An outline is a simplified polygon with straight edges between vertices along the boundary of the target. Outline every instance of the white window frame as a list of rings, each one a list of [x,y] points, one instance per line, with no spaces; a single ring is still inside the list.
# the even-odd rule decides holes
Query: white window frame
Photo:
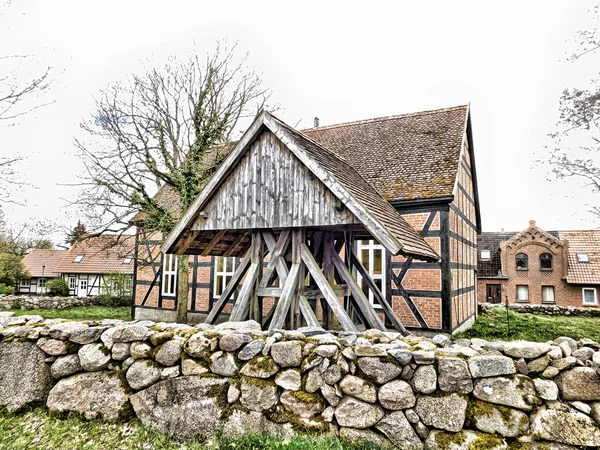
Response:
[[[68,278],[69,290],[76,290],[77,286],[77,277],[75,276],[69,276]]]
[[[123,264],[130,264],[132,262],[133,258],[134,257],[128,256],[126,257],[125,257],[122,263]]]
[[[597,297],[596,288],[590,288],[584,287],[586,288],[582,288],[582,304],[585,305],[596,305],[597,303]],[[594,303],[586,302],[585,294],[585,291],[593,291],[594,295]]]
[[[516,301],[520,303],[525,303],[530,302],[530,298],[529,285],[524,285],[518,284],[520,285],[516,285]],[[523,300],[524,299],[519,299],[519,287],[521,286],[526,287],[527,289],[527,298]]]
[[[545,304],[552,304],[556,303],[556,299],[555,297],[556,293],[555,286],[545,285],[543,285],[542,288],[542,303]],[[552,293],[552,296],[553,300],[551,301],[546,301],[544,297],[544,290],[547,289],[551,289]]]
[[[236,268],[237,262],[236,257],[229,257],[215,256],[214,259],[213,282],[213,286],[212,295],[213,299],[218,299],[220,295],[217,292],[218,279],[221,278],[222,280],[222,289],[225,289],[228,283],[232,278]],[[219,263],[219,259],[225,259],[223,266],[225,270],[218,270]],[[235,293],[232,293],[230,299],[235,298]]]
[[[73,263],[77,263],[81,262],[84,256],[84,255],[79,254],[81,255],[76,255],[76,256],[73,261]]]
[[[31,284],[31,280],[29,279],[22,279],[20,283],[20,286],[23,287],[29,287]]]
[[[374,240],[361,239],[356,241],[357,249],[357,258],[364,267],[364,262],[362,260],[362,250],[368,250],[369,254],[369,263],[367,268],[365,265],[365,268],[373,280],[381,280],[381,292],[385,300],[386,297],[386,253],[385,248]],[[381,259],[382,263],[381,274],[374,274],[374,252],[379,250],[382,252]],[[368,300],[376,308],[381,308],[381,305],[375,302],[373,292],[369,288]],[[361,273],[357,273],[357,281],[362,290],[363,287]],[[364,244],[363,241],[368,241],[368,244]]]
[[[163,254],[163,269],[161,277],[161,291],[162,295],[171,296],[175,296],[177,291],[177,277],[178,259],[177,255],[171,254]],[[173,283],[169,283],[172,279]],[[172,285],[172,289],[168,288]],[[173,265],[173,259],[175,260]]]
[[[490,260],[491,258],[491,251],[489,250],[481,250],[480,260]]]
[[[588,263],[590,262],[588,253],[584,253],[583,252],[575,254],[577,255],[578,262],[583,263]]]

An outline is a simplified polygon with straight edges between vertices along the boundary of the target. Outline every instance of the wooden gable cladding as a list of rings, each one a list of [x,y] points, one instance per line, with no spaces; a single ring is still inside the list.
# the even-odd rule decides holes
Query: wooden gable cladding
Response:
[[[191,228],[195,231],[222,230],[236,230],[262,228],[304,227],[359,224],[360,222],[323,183],[268,129],[263,131],[249,148],[203,209]]]

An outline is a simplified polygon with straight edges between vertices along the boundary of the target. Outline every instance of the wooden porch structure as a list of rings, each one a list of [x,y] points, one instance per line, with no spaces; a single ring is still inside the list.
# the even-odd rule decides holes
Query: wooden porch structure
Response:
[[[167,253],[240,257],[239,265],[206,318],[206,323],[214,323],[232,298],[234,303],[228,320],[236,321],[254,319],[266,329],[293,329],[306,325],[332,327],[334,319],[345,331],[357,331],[357,326],[387,330],[387,325],[406,335],[406,329],[355,253],[355,239],[375,239],[389,252],[428,261],[438,261],[438,255],[370,185],[344,161],[325,148],[307,138],[263,110],[257,117],[235,148],[163,244],[162,250]],[[265,298],[273,298],[273,306],[267,310],[262,303]],[[370,291],[375,303],[368,301]]]

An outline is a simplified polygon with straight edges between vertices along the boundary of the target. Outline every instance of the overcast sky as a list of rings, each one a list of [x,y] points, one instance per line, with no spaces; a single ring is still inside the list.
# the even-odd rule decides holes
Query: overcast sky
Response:
[[[471,103],[474,139],[484,231],[524,229],[532,218],[544,229],[588,229],[600,226],[586,206],[597,200],[574,182],[547,181],[547,169],[534,162],[546,154],[544,147],[558,117],[558,100],[563,89],[569,86],[586,87],[598,73],[600,51],[574,63],[565,61],[567,54],[575,49],[574,32],[595,26],[590,10],[596,1],[444,1],[344,2],[153,1],[105,0],[101,2],[56,0],[51,1],[15,0],[0,17],[0,55],[31,54],[21,68],[21,77],[49,65],[55,81],[48,98],[56,102],[24,118],[17,127],[0,126],[0,155],[17,153],[26,158],[17,168],[32,186],[18,189],[27,206],[4,206],[7,221],[15,224],[32,219],[75,224],[79,212],[64,201],[77,197],[77,188],[62,185],[74,182],[82,170],[72,138],[79,133],[79,122],[93,111],[93,96],[110,82],[125,79],[131,72],[139,72],[147,59],[160,67],[169,55],[195,50],[204,53],[220,38],[238,43],[239,53],[250,52],[249,64],[262,72],[265,85],[275,91],[272,100],[284,109],[277,114],[290,124],[303,128],[312,126],[313,116],[319,116],[322,125]]]

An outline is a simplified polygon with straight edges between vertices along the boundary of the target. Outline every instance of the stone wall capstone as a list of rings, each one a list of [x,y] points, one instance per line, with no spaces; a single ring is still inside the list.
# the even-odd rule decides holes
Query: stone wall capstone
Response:
[[[98,301],[97,297],[80,297],[72,296],[64,297],[41,295],[0,295],[0,309],[12,309],[14,308],[27,310],[44,309],[60,309],[79,306],[87,306],[94,305]]]
[[[126,322],[113,320],[78,322],[0,313],[0,406],[14,410],[44,402],[49,410],[108,420],[124,420],[135,414],[145,425],[180,440],[205,439],[221,431],[226,436],[245,434],[269,434],[285,436],[308,432],[330,433],[355,442],[365,441],[387,448],[416,449],[569,449],[600,446],[600,344],[586,338],[579,341],[564,337],[545,343],[519,342],[490,342],[480,339],[451,341],[448,337],[403,337],[397,333],[369,330],[359,333],[329,332],[319,328],[266,332],[254,321],[192,326],[148,321]]]
[[[534,304],[524,303],[522,304],[509,304],[509,310],[519,313],[525,313],[543,315],[576,316],[600,317],[600,309],[587,307],[560,306],[555,304]],[[492,310],[498,308],[506,308],[506,304],[480,303],[479,307],[481,311]]]

